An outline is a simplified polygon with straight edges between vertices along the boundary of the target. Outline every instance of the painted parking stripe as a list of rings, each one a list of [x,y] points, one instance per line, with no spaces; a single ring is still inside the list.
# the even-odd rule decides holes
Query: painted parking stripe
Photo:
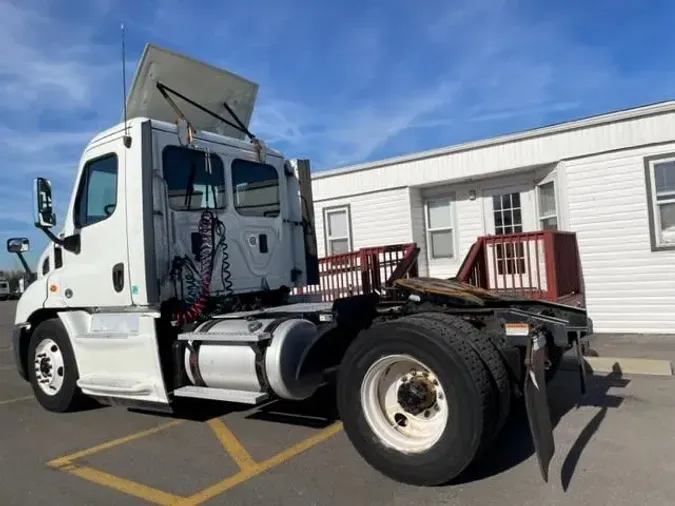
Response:
[[[299,454],[330,438],[342,429],[342,422],[336,422],[316,434],[292,446],[265,460],[260,462],[254,467],[249,468],[240,472],[198,492],[187,498],[178,502],[177,505],[182,506],[195,506],[203,503],[225,492],[235,486],[246,481],[263,472],[284,463]]]
[[[180,501],[182,497],[130,480],[123,478],[89,467],[84,466],[80,467],[75,464],[71,464],[72,468],[62,469],[69,473],[97,484],[109,487],[152,503],[164,506],[173,505]]]
[[[15,398],[4,400],[0,400],[0,405],[8,404],[21,401],[29,400],[34,398],[34,396],[30,395],[32,396],[26,396]]]
[[[227,491],[233,487],[285,462],[335,435],[342,429],[342,422],[336,422],[308,438],[292,446],[261,462],[256,462],[245,448],[221,420],[213,418],[208,424],[226,451],[237,463],[241,470],[236,474],[220,481],[188,497],[184,497],[164,491],[87,466],[79,466],[76,460],[168,429],[184,422],[183,420],[175,420],[152,428],[119,438],[51,460],[46,464],[51,467],[74,475],[92,482],[142,499],[154,504],[167,505],[196,506]]]
[[[94,454],[107,449],[158,433],[180,424],[183,423],[183,420],[176,420],[142,431],[119,438],[64,456],[52,460],[47,463],[48,466],[59,468],[67,465],[78,459]]]
[[[208,424],[219,440],[226,451],[243,471],[255,468],[259,465],[251,456],[245,448],[225,424],[220,419],[216,418],[208,421]]]

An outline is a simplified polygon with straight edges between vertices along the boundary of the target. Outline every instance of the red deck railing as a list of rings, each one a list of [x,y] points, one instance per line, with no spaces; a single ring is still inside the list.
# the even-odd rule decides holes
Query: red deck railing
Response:
[[[525,233],[482,236],[472,245],[459,270],[457,279],[483,288],[496,291],[518,294],[526,297],[577,304],[582,291],[582,283],[576,235],[570,232],[545,230]]]
[[[394,280],[403,277],[414,277],[418,276],[417,263],[417,256],[419,252],[416,243],[399,244],[365,248],[343,254],[333,255],[319,259],[320,284],[294,290],[298,294],[319,294],[322,301],[331,301],[337,298],[353,295],[370,293],[392,285]]]

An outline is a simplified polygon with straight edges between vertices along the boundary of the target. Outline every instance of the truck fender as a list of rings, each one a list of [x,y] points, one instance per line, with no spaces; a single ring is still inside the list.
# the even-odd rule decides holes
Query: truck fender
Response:
[[[81,329],[87,329],[89,314],[85,311],[80,310],[72,311],[59,311],[49,308],[41,308],[31,313],[26,322],[15,325],[12,334],[12,344],[15,362],[19,375],[23,380],[28,381],[27,366],[28,368],[28,351],[32,330],[42,322],[54,318],[58,318],[64,326],[69,337],[72,349],[77,361],[77,351],[73,336]]]
[[[375,293],[370,293],[335,299],[332,308],[332,322],[320,326],[317,336],[304,353],[297,371],[297,376],[300,377],[306,373],[319,370],[324,371],[339,365],[349,346],[354,340],[360,331],[369,327],[377,316],[377,306],[379,299],[379,295]]]
[[[318,371],[324,371],[338,365],[345,353],[347,348],[354,339],[343,333],[341,327],[336,323],[330,323],[321,327],[315,338],[312,342],[305,350],[300,360],[297,372],[297,378]]]

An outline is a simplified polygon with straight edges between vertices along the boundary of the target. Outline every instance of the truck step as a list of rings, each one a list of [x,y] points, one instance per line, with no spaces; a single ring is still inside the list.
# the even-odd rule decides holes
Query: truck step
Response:
[[[182,341],[188,341],[192,340],[204,342],[225,343],[252,343],[266,340],[271,336],[261,333],[220,332],[189,332],[178,334],[178,339]]]
[[[246,404],[255,405],[265,401],[269,398],[269,394],[262,392],[255,392],[215,388],[192,386],[185,386],[174,390],[174,396],[181,397],[185,397],[232,402]]]

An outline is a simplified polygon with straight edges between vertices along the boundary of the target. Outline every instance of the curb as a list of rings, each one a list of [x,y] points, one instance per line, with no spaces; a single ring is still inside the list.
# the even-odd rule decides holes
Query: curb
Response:
[[[596,357],[588,356],[583,358],[588,372],[598,372],[607,373],[616,372],[624,374],[646,375],[653,376],[673,376],[673,371],[671,362],[667,360],[621,357]],[[565,357],[561,364],[561,369],[566,370],[578,370],[578,364],[573,357]]]

